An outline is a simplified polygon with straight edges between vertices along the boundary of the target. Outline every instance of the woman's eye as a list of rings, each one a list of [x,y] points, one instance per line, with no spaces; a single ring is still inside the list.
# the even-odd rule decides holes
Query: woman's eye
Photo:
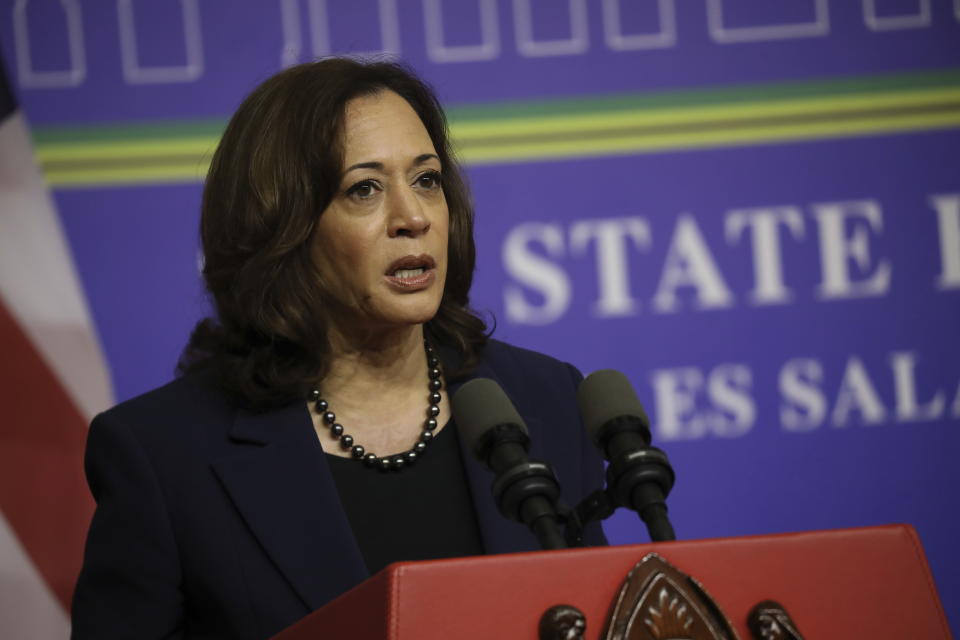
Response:
[[[367,199],[375,195],[377,188],[375,183],[370,180],[364,180],[350,187],[347,191],[347,195],[362,200]]]
[[[440,185],[441,176],[438,172],[432,171],[420,175],[417,179],[416,183],[418,187],[427,190],[432,190],[438,188]]]

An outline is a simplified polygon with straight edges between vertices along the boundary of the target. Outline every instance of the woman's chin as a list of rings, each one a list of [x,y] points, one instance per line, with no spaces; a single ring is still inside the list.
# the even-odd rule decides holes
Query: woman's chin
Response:
[[[439,301],[424,301],[417,303],[413,301],[404,301],[404,304],[392,305],[375,314],[379,319],[381,324],[387,327],[399,328],[407,326],[424,324],[433,318],[437,314],[439,307]]]

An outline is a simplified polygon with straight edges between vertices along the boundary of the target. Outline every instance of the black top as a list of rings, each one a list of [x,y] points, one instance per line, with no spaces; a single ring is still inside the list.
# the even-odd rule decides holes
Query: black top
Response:
[[[383,471],[368,467],[358,460],[330,455],[326,456],[345,511],[369,571],[372,575],[392,562],[446,558],[484,554],[478,524],[452,419],[437,435],[424,454],[414,464],[399,471]]]

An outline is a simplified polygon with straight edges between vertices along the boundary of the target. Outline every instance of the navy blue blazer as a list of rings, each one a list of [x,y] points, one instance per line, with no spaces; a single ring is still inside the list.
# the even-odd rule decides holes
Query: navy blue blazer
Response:
[[[86,458],[88,480],[97,505],[72,606],[74,639],[157,638],[268,638],[369,577],[304,401],[257,415],[237,408],[202,375],[189,375],[98,415],[90,429]],[[571,506],[602,483],[602,462],[584,433],[575,401],[581,374],[568,363],[492,340],[472,375],[449,384],[449,394],[473,376],[493,378],[505,389],[528,426],[532,440],[531,456],[551,462],[560,480],[565,502]],[[499,515],[490,492],[492,475],[463,450],[464,461],[485,551],[489,554],[537,550],[536,539],[526,528]],[[588,544],[605,544],[602,532],[595,524],[585,535]],[[441,349],[446,362],[452,352]]]

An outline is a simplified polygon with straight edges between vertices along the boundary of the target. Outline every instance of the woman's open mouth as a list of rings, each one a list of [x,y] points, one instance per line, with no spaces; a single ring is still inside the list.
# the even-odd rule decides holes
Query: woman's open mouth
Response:
[[[404,291],[416,291],[427,287],[435,280],[435,261],[429,254],[422,254],[417,256],[409,255],[394,261],[387,270],[385,277],[391,285]]]

